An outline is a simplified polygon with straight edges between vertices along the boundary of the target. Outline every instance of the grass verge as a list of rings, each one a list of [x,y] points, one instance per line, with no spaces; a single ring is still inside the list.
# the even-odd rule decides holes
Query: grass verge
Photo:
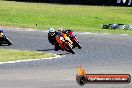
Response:
[[[109,31],[105,30],[101,30],[100,25],[103,24],[116,23],[131,24],[132,22],[132,11],[131,7],[122,7],[104,6],[92,6],[74,5],[64,5],[54,4],[36,3],[17,2],[13,1],[0,1],[0,25],[5,26],[12,26],[26,28],[42,29],[42,30],[50,28],[48,27],[52,27],[56,28],[60,27],[68,29],[72,29],[75,31],[82,31],[86,32],[87,31],[92,32],[105,33],[103,32],[117,33],[121,34],[122,33],[128,34],[132,34],[132,31],[128,31],[112,30]]]
[[[55,55],[46,53],[31,51],[23,51],[19,50],[5,49],[0,49],[0,62],[16,61],[19,60],[28,60],[33,59],[46,58],[55,57]]]

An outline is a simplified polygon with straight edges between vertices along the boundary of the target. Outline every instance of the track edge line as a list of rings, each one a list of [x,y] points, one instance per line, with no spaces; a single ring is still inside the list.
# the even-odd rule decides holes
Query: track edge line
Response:
[[[50,60],[58,58],[62,58],[60,57],[62,56],[55,54],[54,53],[55,57],[45,58],[39,58],[35,59],[23,60],[10,61],[4,62],[0,62],[0,66],[2,64],[8,64],[15,63],[24,62],[37,61],[47,59],[45,60]]]

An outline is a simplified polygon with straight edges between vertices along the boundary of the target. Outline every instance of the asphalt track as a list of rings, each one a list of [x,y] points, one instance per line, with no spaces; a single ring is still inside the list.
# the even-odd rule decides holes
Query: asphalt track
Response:
[[[81,65],[86,69],[87,73],[99,73],[103,74],[106,73],[111,74],[109,73],[118,74],[123,73],[132,75],[132,36],[122,35],[116,35],[94,34],[83,34],[77,33],[77,36],[83,48],[81,50],[77,49],[75,49],[76,54],[70,54],[64,51],[60,51],[56,52],[53,50],[53,46],[51,46],[47,40],[47,32],[37,31],[25,31],[9,30],[5,30],[7,35],[13,43],[13,46],[4,46],[0,48],[8,48],[24,50],[30,50],[46,52],[54,53],[58,54],[62,56],[62,58],[60,58],[49,60],[43,60],[27,62],[23,62],[6,64],[1,64],[0,67],[0,88],[132,88],[132,84],[87,84],[83,86],[79,86],[76,82],[76,68]]]

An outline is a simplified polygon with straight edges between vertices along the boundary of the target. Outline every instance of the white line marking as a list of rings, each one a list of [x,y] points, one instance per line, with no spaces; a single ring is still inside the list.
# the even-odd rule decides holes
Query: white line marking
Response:
[[[79,34],[98,34],[98,33],[86,32],[84,32],[82,33]]]
[[[128,36],[128,34],[120,34],[123,35]]]
[[[111,33],[104,33],[101,35],[109,35]]]
[[[0,62],[0,64],[8,64],[13,63],[24,62],[35,61],[47,59],[49,60],[50,59],[61,58],[61,56],[59,55],[53,54],[56,55],[55,57],[45,58],[34,59],[24,60],[10,61],[6,62]]]

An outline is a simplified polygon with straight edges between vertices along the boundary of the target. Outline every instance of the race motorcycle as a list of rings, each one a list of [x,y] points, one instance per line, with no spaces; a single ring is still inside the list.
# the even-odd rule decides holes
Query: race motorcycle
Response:
[[[73,43],[70,39],[65,33],[61,32],[62,33],[58,33],[56,36],[56,39],[61,49],[71,53],[74,54],[75,54],[75,51],[73,49]]]
[[[12,45],[11,40],[10,42],[9,38],[5,37],[7,36],[1,32],[0,33],[0,45],[9,45],[7,46]]]
[[[76,36],[76,35],[73,34],[73,31],[69,30],[66,30],[65,32],[69,38],[70,38],[73,43],[73,47],[78,47],[80,50],[82,48]]]

